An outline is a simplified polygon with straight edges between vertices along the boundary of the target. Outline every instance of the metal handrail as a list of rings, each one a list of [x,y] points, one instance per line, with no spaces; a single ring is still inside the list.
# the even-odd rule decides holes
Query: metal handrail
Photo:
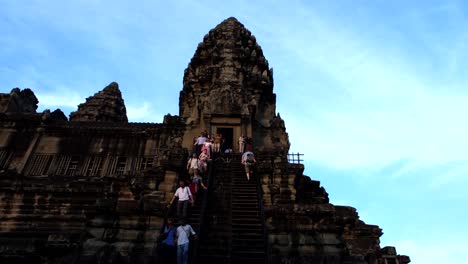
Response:
[[[300,163],[304,161],[305,160],[301,159],[304,155],[305,154],[301,154],[298,152],[296,153],[288,153],[288,162],[294,164],[302,164]]]
[[[260,212],[260,216],[262,221],[263,235],[264,244],[265,252],[266,257],[264,263],[267,264],[271,263],[271,254],[268,239],[268,234],[267,230],[266,221],[264,210],[262,197],[262,193],[263,191],[261,187],[261,183],[259,175],[255,172],[255,177],[257,182],[256,186],[257,190],[257,194],[258,204]]]

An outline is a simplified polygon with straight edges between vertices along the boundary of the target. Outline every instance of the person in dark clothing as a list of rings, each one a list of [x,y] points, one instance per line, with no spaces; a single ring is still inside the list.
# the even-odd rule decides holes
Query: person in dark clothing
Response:
[[[176,262],[176,240],[175,242],[177,228],[174,225],[174,220],[173,218],[169,218],[163,232],[160,236],[166,237],[161,241],[160,254],[161,258],[160,259],[160,263],[165,264],[175,264]]]

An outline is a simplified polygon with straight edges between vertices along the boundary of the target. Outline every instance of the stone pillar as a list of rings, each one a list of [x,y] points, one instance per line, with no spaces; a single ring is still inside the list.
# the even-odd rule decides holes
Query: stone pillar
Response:
[[[211,115],[209,114],[204,114],[203,117],[204,124],[204,128],[202,127],[201,126],[201,130],[207,129],[205,130],[209,132],[207,133],[210,135],[212,135],[212,131],[210,130],[212,130],[211,119]]]

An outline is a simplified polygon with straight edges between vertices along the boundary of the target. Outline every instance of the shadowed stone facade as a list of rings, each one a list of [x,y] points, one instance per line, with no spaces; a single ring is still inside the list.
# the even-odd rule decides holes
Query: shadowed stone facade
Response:
[[[178,116],[166,115],[162,123],[132,123],[127,120],[125,104],[117,83],[113,82],[78,106],[78,110],[71,113],[69,121],[60,110],[36,113],[38,100],[30,89],[14,89],[8,94],[0,94],[0,263],[154,263],[156,242],[163,223],[167,203],[171,198],[178,179],[184,175],[186,160],[193,146],[193,138],[206,130],[209,134],[226,133],[230,146],[237,152],[237,138],[241,135],[252,137],[257,158],[256,176],[260,179],[259,184],[263,219],[266,229],[267,263],[340,263],[409,264],[409,257],[398,255],[393,247],[381,247],[379,241],[382,231],[378,226],[365,224],[359,217],[355,208],[330,204],[327,193],[320,183],[303,175],[304,165],[289,163],[287,155],[290,146],[284,122],[276,111],[276,96],[273,92],[273,72],[254,36],[235,18],[229,18],[210,31],[199,45],[185,72],[180,96]]]

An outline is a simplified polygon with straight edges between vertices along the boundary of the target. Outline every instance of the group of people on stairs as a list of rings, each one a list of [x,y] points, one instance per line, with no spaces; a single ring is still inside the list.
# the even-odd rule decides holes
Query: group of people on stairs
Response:
[[[191,156],[188,160],[186,167],[190,178],[188,183],[184,180],[179,180],[179,186],[175,192],[168,206],[169,208],[177,198],[177,211],[178,227],[175,226],[174,218],[169,218],[163,232],[158,239],[161,247],[160,256],[160,263],[175,263],[176,259],[178,264],[184,264],[188,263],[188,256],[190,241],[189,237],[196,236],[195,230],[187,223],[187,214],[189,203],[194,204],[196,195],[200,188],[207,189],[202,177],[206,175],[208,162],[211,158],[211,153],[219,152],[219,144],[223,136],[217,134],[218,140],[206,137],[206,132],[202,132],[200,137],[196,139],[194,144],[195,148]],[[239,139],[239,150],[242,154],[241,163],[244,167],[248,182],[251,177],[256,160],[251,145],[251,139],[242,135]]]

